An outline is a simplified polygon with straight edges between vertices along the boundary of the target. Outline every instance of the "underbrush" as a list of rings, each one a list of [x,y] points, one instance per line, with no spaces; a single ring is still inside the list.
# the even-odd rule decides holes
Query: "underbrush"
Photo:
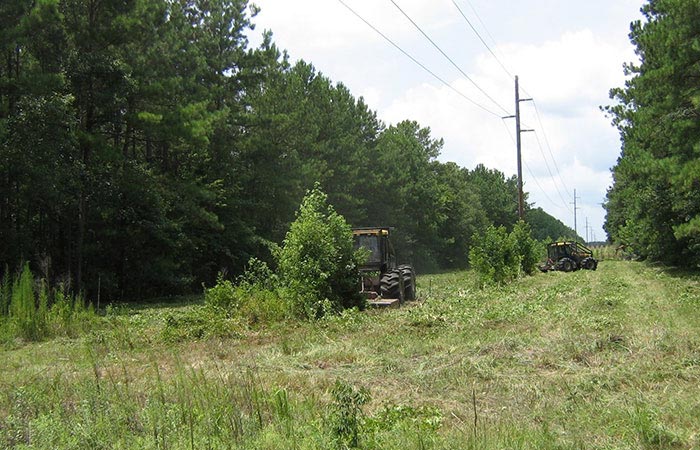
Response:
[[[77,337],[94,327],[96,315],[92,305],[86,303],[82,296],[72,294],[62,286],[50,287],[47,281],[42,279],[35,279],[28,265],[24,265],[22,272],[13,277],[7,270],[0,284],[0,342],[7,346],[14,345],[18,339],[24,341],[37,341],[58,336]]]
[[[301,449],[406,449],[499,448],[504,445],[520,448],[554,448],[554,438],[547,430],[518,428],[454,415],[448,418],[436,405],[413,406],[402,403],[384,403],[371,411],[371,390],[337,379],[319,387],[319,392],[312,394],[265,382],[261,374],[255,371],[237,372],[229,370],[224,364],[197,366],[176,359],[173,365],[164,366],[155,361],[136,369],[124,361],[114,360],[93,350],[85,350],[83,363],[91,364],[90,372],[77,377],[67,373],[47,373],[30,383],[12,387],[0,394],[0,446],[7,448],[86,448],[159,449],[163,448],[260,449],[296,448]]]
[[[351,309],[313,321],[300,320],[276,303],[280,293],[263,289],[252,280],[220,281],[201,298],[171,305],[110,307],[97,326],[78,339],[59,338],[2,351],[0,370],[0,448],[58,448],[423,449],[605,449],[628,448],[653,449],[697,448],[700,407],[694,391],[700,381],[698,277],[682,277],[640,263],[607,261],[595,271],[553,272],[519,279],[510,284],[477,287],[478,275],[468,271],[421,277],[419,299],[396,309],[362,311]]]
[[[278,287],[275,277],[265,264],[257,260],[251,260],[249,268],[236,284],[219,275],[215,286],[204,289],[204,304],[195,306],[185,311],[170,314],[166,317],[162,335],[164,339],[174,341],[190,339],[239,337],[249,329],[265,325],[281,322],[290,317],[289,302],[284,300],[284,290]]]

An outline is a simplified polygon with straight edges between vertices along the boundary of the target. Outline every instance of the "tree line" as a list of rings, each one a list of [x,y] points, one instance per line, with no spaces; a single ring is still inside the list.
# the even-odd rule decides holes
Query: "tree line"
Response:
[[[269,260],[270,247],[281,242],[306,191],[318,181],[337,211],[353,226],[394,226],[396,246],[401,258],[424,270],[465,267],[473,237],[491,225],[512,228],[516,221],[516,179],[482,165],[469,169],[438,161],[443,142],[415,121],[408,120],[392,125],[384,124],[362,99],[354,97],[344,84],[331,81],[306,61],[291,62],[289,56],[276,46],[269,31],[255,49],[248,42],[257,8],[246,0],[7,0],[0,3],[0,263],[10,271],[28,261],[45,277],[93,294],[99,290],[105,298],[133,298],[182,292],[212,283],[221,270],[239,274],[251,256]],[[538,221],[533,232],[552,238],[574,232],[538,208],[527,210]]]
[[[700,0],[649,0],[642,8],[644,19],[631,23],[630,39],[635,46],[640,62],[625,65],[625,73],[630,77],[623,88],[612,89],[611,96],[617,103],[606,108],[621,133],[622,151],[613,170],[614,184],[608,192],[606,205],[607,213],[605,228],[611,240],[625,246],[640,257],[680,266],[697,267],[700,261],[700,63]]]

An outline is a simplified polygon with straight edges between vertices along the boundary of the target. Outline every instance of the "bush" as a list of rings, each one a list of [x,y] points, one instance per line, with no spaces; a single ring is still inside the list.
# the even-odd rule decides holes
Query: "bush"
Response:
[[[318,182],[312,191],[307,193],[286,236],[282,248],[276,253],[281,281],[290,300],[294,314],[309,318],[318,318],[329,312],[337,312],[343,309],[364,305],[358,290],[358,269],[361,253],[354,250],[352,232],[345,219],[334,210],[327,202],[327,196],[321,191]]]
[[[483,236],[476,236],[471,240],[476,243],[470,250],[469,261],[471,266],[480,276],[482,282],[491,282],[502,283],[511,281],[517,277],[520,270],[522,258],[518,251],[513,234],[508,234],[504,226],[499,227],[489,226]]]
[[[59,288],[51,288],[45,280],[41,279],[35,280],[28,264],[24,264],[22,272],[13,279],[7,269],[0,287],[0,326],[3,327],[2,334],[6,340],[18,337],[28,340],[35,341],[57,335],[75,336],[91,325],[91,321],[96,317],[91,306],[86,308],[82,297],[72,295]]]
[[[521,259],[520,267],[523,273],[530,275],[535,273],[537,265],[541,258],[542,250],[540,243],[533,238],[531,232],[531,227],[521,219],[515,226],[511,234],[517,252]]]
[[[217,277],[217,282],[215,286],[209,289],[205,288],[204,291],[205,305],[212,308],[226,310],[234,310],[238,308],[239,304],[238,298],[236,294],[236,289],[231,281],[225,280],[222,273],[219,273]]]
[[[371,397],[369,391],[365,388],[361,388],[357,389],[352,386],[341,381],[337,380],[335,385],[331,392],[333,398],[333,402],[330,406],[329,423],[331,433],[338,449],[354,448],[358,447],[364,416],[362,406],[370,401]]]
[[[288,308],[281,295],[277,277],[269,268],[266,263],[255,258],[251,258],[244,274],[239,277],[237,284],[225,279],[221,272],[217,278],[217,283],[213,288],[204,288],[205,306],[206,311],[195,313],[201,316],[206,315],[215,320],[232,322],[228,319],[236,319],[240,322],[246,322],[250,325],[261,323],[270,323],[284,320],[288,315]],[[208,330],[202,330],[197,337],[212,335]],[[175,321],[170,324],[176,327],[183,321]],[[201,322],[198,317],[190,318],[195,323]]]

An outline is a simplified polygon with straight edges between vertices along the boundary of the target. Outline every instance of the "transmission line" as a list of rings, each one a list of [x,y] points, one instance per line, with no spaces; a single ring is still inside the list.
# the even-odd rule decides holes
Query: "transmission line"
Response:
[[[414,26],[442,55],[469,81],[484,95],[504,112],[508,115],[508,110],[507,110],[495,100],[468,75],[441,49],[403,9],[393,0],[389,0]]]
[[[566,186],[566,185],[561,177],[561,172],[559,168],[553,155],[549,141],[545,132],[544,126],[540,116],[537,104],[533,99],[533,105],[535,109],[536,117],[540,126],[543,136],[551,158],[553,162],[557,172],[557,174],[562,185],[568,196],[570,196],[570,194]]]
[[[537,180],[526,161],[523,161],[530,175],[537,186],[544,195],[547,200],[554,206],[558,206],[558,204],[551,199],[547,193],[545,189],[544,190]],[[507,124],[503,118],[502,122],[507,131],[507,133],[514,145],[516,142]],[[568,207],[569,206],[564,203]]]
[[[436,74],[407,52],[368,21],[348,5],[342,0],[337,0],[354,15],[361,20],[374,31],[421,68],[450,89],[470,103],[493,116],[500,118],[501,115],[491,110],[468,97]]]
[[[479,22],[483,28],[493,44],[494,44],[498,43],[496,41],[489,31],[489,29],[481,18],[478,12],[470,0],[466,0],[467,3],[470,7],[472,11],[473,11]]]
[[[471,22],[464,13],[455,0],[451,0],[454,5],[482,43],[496,60],[503,70],[512,78],[514,77],[498,56],[491,49]],[[561,177],[561,173],[552,152],[550,144],[536,104],[533,100],[536,115],[540,128],[551,158],[556,169],[557,175],[560,183],[566,192],[569,197],[571,195]],[[546,158],[542,150],[542,146],[538,136],[537,138],[539,147],[548,170],[553,180],[558,193],[564,204],[567,204],[560,192],[554,176],[552,173]],[[493,37],[479,15],[478,12],[470,1],[466,0],[469,5],[492,42],[497,43]],[[534,97],[525,90],[527,89],[522,88],[523,92],[530,97]]]
[[[467,23],[477,36],[481,42],[487,49],[496,60],[501,67],[510,78],[514,78],[514,77],[502,62],[498,56],[494,53],[490,47],[485,41],[477,30],[470,21],[456,2],[452,0],[452,2]]]
[[[555,178],[551,170],[544,153],[542,145],[537,132],[535,130],[535,136],[539,149],[544,161],[548,172],[554,183],[555,188],[563,204],[567,205],[566,201],[562,195]],[[552,159],[554,163],[554,159],[552,158]]]

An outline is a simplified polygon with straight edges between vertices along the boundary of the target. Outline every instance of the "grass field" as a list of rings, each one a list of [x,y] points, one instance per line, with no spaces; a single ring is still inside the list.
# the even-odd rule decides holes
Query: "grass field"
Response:
[[[129,448],[178,449],[182,448],[301,449],[349,448],[390,449],[620,448],[625,449],[700,448],[700,277],[626,261],[603,261],[596,272],[550,273],[524,278],[506,287],[478,288],[470,272],[418,277],[419,301],[397,310],[354,311],[313,323],[287,322],[265,328],[230,320],[225,338],[195,338],[187,318],[200,299],[192,298],[164,304],[109,308],[82,336],[35,343],[8,342],[0,352],[0,448]]]

